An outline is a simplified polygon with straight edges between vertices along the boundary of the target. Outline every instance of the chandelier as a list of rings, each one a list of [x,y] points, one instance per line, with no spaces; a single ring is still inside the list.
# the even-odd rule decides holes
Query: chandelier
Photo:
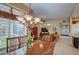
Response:
[[[32,18],[34,17],[30,15],[27,15],[23,16],[18,16],[16,17],[18,21],[24,24],[29,22],[29,24],[34,24],[40,23],[44,22],[40,20],[42,19],[38,17]]]
[[[27,21],[31,21],[33,18],[34,17],[30,15],[26,15],[24,16]]]
[[[43,23],[47,21],[42,18],[38,17],[33,17],[33,15],[25,15],[23,16],[18,16],[16,17],[18,21],[24,24],[28,23],[29,24],[34,24]],[[31,4],[29,4],[29,8],[31,9]],[[29,10],[28,8],[28,12],[29,14]]]

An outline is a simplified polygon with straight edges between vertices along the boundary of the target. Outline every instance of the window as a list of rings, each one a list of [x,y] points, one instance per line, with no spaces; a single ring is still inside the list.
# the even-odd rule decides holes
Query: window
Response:
[[[9,20],[4,18],[0,18],[0,49],[6,47],[6,39],[9,35]],[[1,52],[1,51],[0,50],[0,52]]]
[[[24,13],[16,9],[12,8],[12,13],[16,15],[23,16],[24,16]]]
[[[19,10],[11,7],[7,5],[8,4],[4,4],[0,3],[0,10],[11,13],[12,12],[13,14],[21,16],[24,16],[25,12],[24,14],[23,12]],[[12,10],[11,12],[11,8],[12,8]]]
[[[13,36],[16,36],[14,37],[19,36],[25,36],[26,34],[26,28],[22,23],[21,25],[18,21],[14,21],[13,28]]]
[[[0,18],[0,49],[7,47],[6,46],[6,38],[11,37],[25,36],[27,34],[26,30],[28,29],[22,24],[21,24],[17,21],[9,20],[4,18]],[[1,52],[0,50],[1,54],[3,53]]]
[[[17,21],[10,20],[5,18],[1,18],[0,16],[0,49],[7,47],[6,46],[6,39],[9,37],[24,36],[27,34],[26,30],[28,29],[22,24],[21,24]],[[1,4],[0,2],[0,10],[10,13],[11,13],[11,7],[5,4]],[[23,16],[24,14],[24,13],[16,9],[12,9],[12,12],[16,15],[18,15]],[[2,50],[4,51],[0,50],[0,54],[5,54],[6,51]]]
[[[0,2],[0,10],[11,13],[11,7],[5,4],[1,4]]]
[[[4,18],[0,18],[0,36],[8,36],[9,32],[9,20]]]

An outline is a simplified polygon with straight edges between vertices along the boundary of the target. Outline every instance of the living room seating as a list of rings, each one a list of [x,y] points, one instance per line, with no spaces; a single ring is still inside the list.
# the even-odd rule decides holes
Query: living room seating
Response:
[[[43,40],[38,40],[34,42],[33,42],[32,46],[33,45],[31,48],[27,48],[27,55],[52,55],[54,51],[55,45],[58,39],[56,35],[56,37],[53,35],[49,35],[49,37],[47,39]]]

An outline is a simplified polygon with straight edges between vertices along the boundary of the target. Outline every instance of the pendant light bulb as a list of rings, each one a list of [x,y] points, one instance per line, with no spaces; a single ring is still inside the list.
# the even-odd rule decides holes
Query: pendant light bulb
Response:
[[[40,22],[41,18],[36,17],[34,18],[35,22]]]
[[[31,21],[33,18],[34,17],[30,15],[26,15],[23,17],[25,17],[27,21]]]
[[[19,16],[17,17],[16,17],[18,21],[23,21],[24,19],[25,18]]]

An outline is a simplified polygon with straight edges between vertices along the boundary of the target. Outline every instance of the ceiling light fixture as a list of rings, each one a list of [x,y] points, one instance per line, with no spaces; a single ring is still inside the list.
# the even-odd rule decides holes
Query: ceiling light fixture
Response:
[[[25,17],[27,21],[31,21],[33,18],[33,16],[31,15],[29,15],[29,8],[28,10],[28,14],[23,17]],[[31,3],[29,3],[29,7],[31,10]]]
[[[27,22],[23,20],[22,19],[22,23],[26,24],[25,23]]]
[[[30,24],[33,24],[33,21],[30,21]]]
[[[25,18],[19,16],[17,17],[16,17],[18,21],[23,21],[24,19]]]
[[[21,16],[17,16],[18,21],[20,21],[22,23],[34,24],[41,23],[45,23],[46,21],[46,19],[45,18],[33,17],[33,16],[28,14],[28,15]],[[31,9],[31,4],[29,4],[29,8]],[[29,10],[28,8],[28,12],[29,14]]]
[[[40,22],[41,18],[35,17],[34,20],[36,22]]]
[[[26,15],[23,17],[25,17],[27,21],[31,21],[33,18],[34,17],[30,15]]]

